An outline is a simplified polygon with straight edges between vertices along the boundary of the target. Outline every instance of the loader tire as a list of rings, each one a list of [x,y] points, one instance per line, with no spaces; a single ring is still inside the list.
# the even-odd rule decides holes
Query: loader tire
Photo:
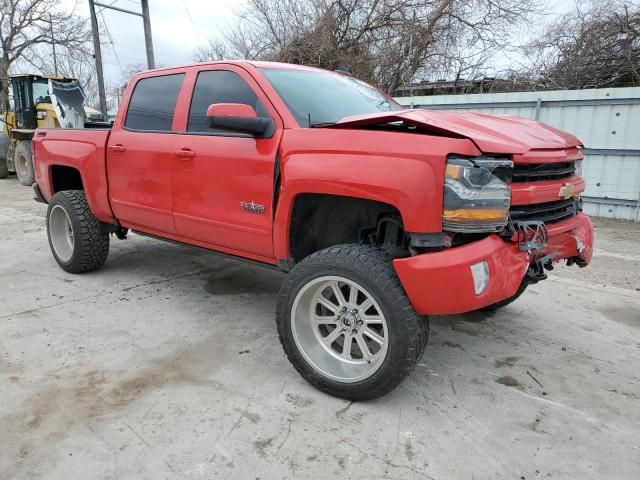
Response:
[[[0,179],[4,179],[8,177],[9,173],[8,166],[7,167],[6,159],[0,159]]]
[[[34,169],[32,159],[32,153],[31,142],[27,140],[22,140],[17,143],[14,153],[14,161],[17,177],[21,184],[27,186],[31,186],[35,181]]]

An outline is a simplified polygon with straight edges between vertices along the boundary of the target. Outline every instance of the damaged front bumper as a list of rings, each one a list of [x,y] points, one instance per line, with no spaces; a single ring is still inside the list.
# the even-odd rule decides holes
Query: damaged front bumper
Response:
[[[462,246],[393,261],[396,272],[416,312],[423,315],[432,314],[457,314],[477,310],[513,296],[525,278],[532,284],[545,277],[544,266],[563,260],[585,266],[590,262],[593,251],[593,227],[589,218],[581,212],[572,218],[545,227],[545,241],[523,247],[523,242],[518,240],[517,232],[511,239],[506,240],[497,235],[491,235],[484,239]]]

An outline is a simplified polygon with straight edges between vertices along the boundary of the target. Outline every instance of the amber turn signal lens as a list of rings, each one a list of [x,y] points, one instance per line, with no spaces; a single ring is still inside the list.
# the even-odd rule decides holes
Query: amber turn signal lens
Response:
[[[446,178],[455,179],[460,179],[462,176],[463,171],[463,167],[453,164],[448,164],[446,165],[445,176]]]
[[[444,210],[443,215],[444,219],[453,222],[461,222],[478,220],[493,221],[493,220],[498,221],[506,219],[507,211],[503,209],[458,209],[456,210]]]

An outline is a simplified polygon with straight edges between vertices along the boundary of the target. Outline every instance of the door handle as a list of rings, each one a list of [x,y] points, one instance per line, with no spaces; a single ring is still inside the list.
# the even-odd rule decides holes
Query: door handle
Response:
[[[179,149],[181,150],[177,150],[174,152],[177,157],[185,159],[191,158],[195,157],[195,152],[189,149]]]
[[[109,147],[109,150],[116,153],[122,153],[126,151],[126,147],[122,146],[124,145],[117,144]]]

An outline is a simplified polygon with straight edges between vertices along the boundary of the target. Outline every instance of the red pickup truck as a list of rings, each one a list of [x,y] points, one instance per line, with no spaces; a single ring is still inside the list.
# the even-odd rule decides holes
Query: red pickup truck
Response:
[[[111,235],[123,240],[129,231],[213,250],[287,271],[277,303],[277,327],[285,353],[304,378],[327,393],[353,400],[376,398],[392,390],[409,374],[423,354],[428,338],[428,315],[460,313],[501,307],[516,299],[528,285],[542,279],[555,261],[584,266],[592,259],[593,225],[582,212],[580,194],[583,190],[581,142],[575,137],[534,121],[514,117],[406,109],[372,86],[343,74],[300,66],[261,62],[229,61],[154,70],[136,75],[129,84],[111,130],[38,129],[33,140],[37,199],[48,203],[47,230],[53,257],[65,271],[77,273],[98,269],[106,261]]]

